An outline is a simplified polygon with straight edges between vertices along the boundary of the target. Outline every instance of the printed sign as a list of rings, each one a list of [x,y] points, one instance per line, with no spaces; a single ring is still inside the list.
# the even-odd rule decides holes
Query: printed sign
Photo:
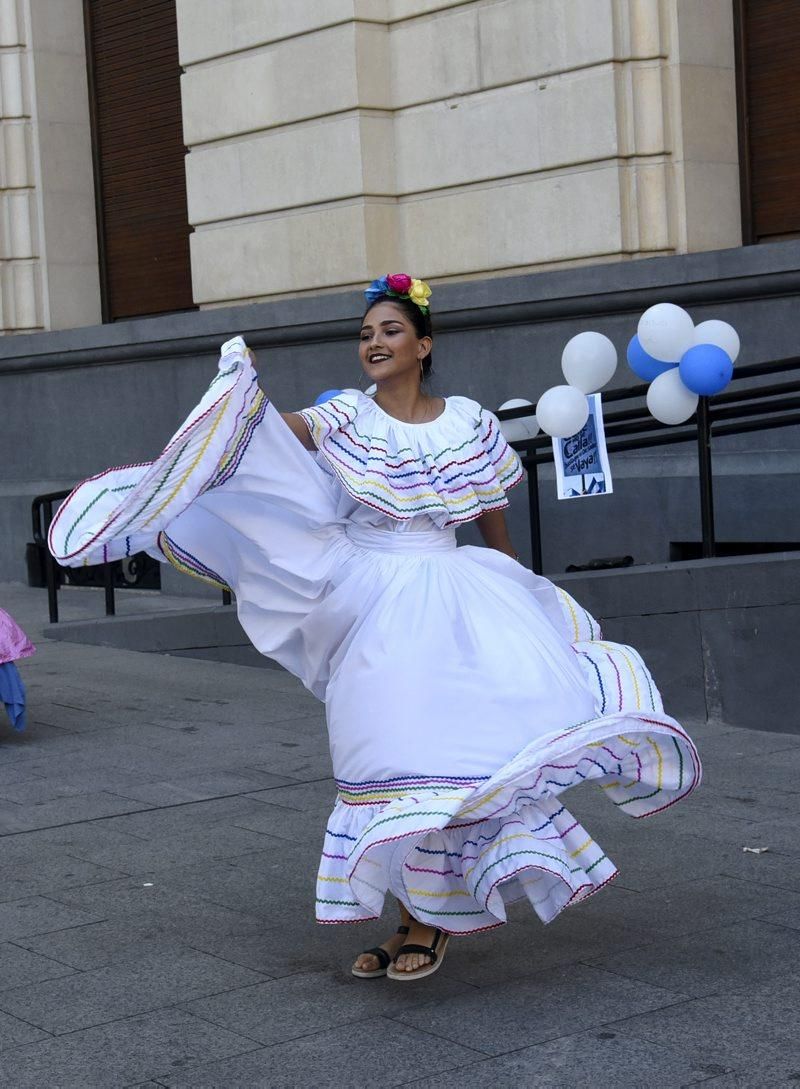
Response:
[[[613,486],[607,452],[603,422],[601,397],[599,393],[588,395],[589,413],[588,420],[580,432],[567,438],[554,438],[553,443],[558,499],[567,499],[585,496],[607,494],[613,492]]]

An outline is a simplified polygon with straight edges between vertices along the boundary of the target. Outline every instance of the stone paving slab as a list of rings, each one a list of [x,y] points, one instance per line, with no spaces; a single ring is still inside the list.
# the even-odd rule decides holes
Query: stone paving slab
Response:
[[[772,886],[767,886],[718,875],[691,881],[677,881],[658,890],[636,893],[619,887],[606,889],[603,896],[595,896],[580,907],[588,922],[596,918],[607,919],[610,912],[617,923],[630,926],[633,932],[644,932],[656,938],[714,931],[727,922],[762,916],[786,908],[800,907],[800,893]]]
[[[578,963],[606,955],[611,958],[629,951],[635,951],[654,942],[652,936],[613,921],[613,913],[589,928],[579,910],[565,911],[553,924],[546,926],[531,925],[531,912],[526,902],[511,904],[508,910],[509,925],[481,934],[466,937],[453,944],[441,972],[453,978],[482,987],[528,977],[545,969]],[[459,954],[455,958],[450,955],[454,950]]]
[[[84,793],[54,800],[38,805],[18,805],[11,803],[0,806],[0,828],[4,835],[45,828],[56,827],[69,823],[79,823],[89,820],[132,812],[146,808],[145,804],[103,791],[93,793]]]
[[[0,991],[28,984],[36,983],[72,974],[75,969],[57,960],[36,954],[20,945],[4,942],[0,947]]]
[[[266,796],[259,795],[258,800],[262,803],[260,809],[238,819],[235,827],[286,840],[291,843],[306,843],[320,849],[324,838],[325,823],[328,813],[319,809],[299,810],[271,804],[266,800]]]
[[[288,777],[248,769],[241,772],[223,771],[190,775],[168,780],[167,779],[122,788],[117,792],[122,796],[151,805],[169,806],[221,797],[229,797],[270,787],[283,786],[292,782]]]
[[[654,943],[645,950],[634,950],[608,955],[587,961],[594,966],[657,986],[695,996],[710,995],[749,984],[757,985],[767,980],[779,978],[787,972],[800,974],[800,932],[757,919],[725,927],[716,927],[710,935],[706,931]]]
[[[105,920],[32,937],[17,938],[16,944],[62,963],[84,971],[138,959],[145,954],[155,954],[163,948],[197,950],[215,955],[223,943],[262,940],[270,933],[263,919],[205,903],[199,912],[196,902],[169,896],[158,908],[111,911]],[[282,973],[268,973],[259,965],[224,956],[220,959],[254,969],[261,975]]]
[[[420,1009],[421,996],[403,985],[367,987],[364,981],[337,971],[301,973],[186,1004],[182,1007],[203,1019],[241,1033],[264,1044],[280,1043],[334,1027],[381,1015],[402,1019],[404,1013]],[[476,993],[476,989],[438,974],[429,981],[424,997],[425,1010],[430,1002],[438,1003],[462,995]]]
[[[800,1005],[797,1000],[800,977],[796,973],[744,990],[701,997],[677,1004],[654,1013],[646,1013],[607,1023],[605,1027],[622,1035],[679,1048],[698,1062],[715,1062],[728,1069],[760,1063],[768,1066],[778,1058],[791,1060],[800,1066]]]
[[[149,1015],[133,1017],[55,1038],[49,1037],[34,1045],[16,1047],[0,1053],[0,1084],[18,1089],[113,1089],[139,1082],[144,1077],[170,1071],[198,1061],[214,1061],[228,1056],[241,1055],[257,1046],[245,1038],[202,1021],[178,1010],[168,1009]]]
[[[184,1002],[196,997],[236,988],[244,988],[263,980],[260,975],[249,970],[192,950],[177,949],[171,953],[164,950],[103,968],[76,973],[53,980],[0,991],[0,1010],[54,1034],[66,1033]]]
[[[457,997],[426,1004],[415,1010],[394,1014],[395,1018],[457,1043],[467,1043],[489,1055],[498,1055],[564,1035],[565,1025],[573,1033],[584,1032],[637,1011],[662,1009],[683,1002],[687,996],[578,964],[551,968],[522,979],[478,989]]]
[[[734,729],[720,723],[687,723],[706,765],[706,784],[689,800],[647,821],[624,820],[597,790],[576,791],[567,803],[622,869],[617,882],[544,927],[523,901],[509,907],[510,926],[452,942],[440,973],[418,984],[357,980],[348,973],[352,957],[396,927],[395,908],[364,926],[320,927],[313,922],[314,879],[325,822],[335,793],[321,706],[283,672],[46,641],[35,617],[45,615],[43,593],[0,585],[0,602],[26,626],[39,651],[20,665],[30,696],[29,731],[19,736],[0,726],[0,1083],[14,1089],[269,1087],[416,1085],[424,1089],[494,1085],[581,1089],[606,1084],[640,1089],[707,1084],[729,1089],[797,1084],[800,1056],[796,994],[800,985],[800,775],[800,734]],[[769,845],[765,855],[745,854],[742,845]],[[81,598],[64,594],[74,611]]]
[[[359,948],[372,946],[384,938],[386,927],[377,926],[371,939],[359,928],[355,935],[351,927],[319,927],[307,912],[294,920],[291,929],[291,940],[287,940],[286,928],[273,920],[271,926],[267,926],[263,918],[256,919],[257,926],[245,929],[212,932],[208,930],[191,938],[192,946],[210,953],[232,963],[240,964],[272,978],[277,978],[312,972],[342,972],[342,966],[347,965]],[[443,969],[439,974],[444,978],[446,974]]]
[[[24,1021],[4,1013],[0,1011],[0,1057],[5,1049],[15,1049],[20,1045],[50,1038],[47,1033]],[[14,1083],[8,1082],[9,1086]]]
[[[294,845],[275,840],[276,847],[268,852],[262,852],[259,866],[246,867],[240,863],[253,856],[205,864],[194,868],[174,871],[167,878],[172,888],[183,896],[259,916],[271,926],[274,919],[282,917],[286,910],[286,903],[291,902],[296,910],[313,915],[314,907],[316,869],[320,851],[311,849],[303,852]]]
[[[29,850],[24,857],[11,857],[2,848],[9,840],[0,840],[0,868],[3,878],[0,888],[0,901],[15,900],[97,882],[112,880],[120,876],[122,871],[75,858],[53,849],[40,849],[33,853]]]
[[[433,1071],[440,1078],[441,1072],[455,1067],[462,1068],[479,1054],[464,1046],[433,1038],[426,1033],[384,1018],[374,1017],[362,1021],[358,1024],[321,1032],[284,1044],[255,1051],[230,1061],[189,1068],[178,1074],[168,1074],[158,1080],[170,1089],[255,1089],[295,1089],[299,1085],[313,1086],[318,1089],[373,1089],[377,1085],[388,1087],[406,1085]]]
[[[0,941],[7,941],[29,936],[56,931],[100,920],[103,916],[71,906],[60,903],[50,898],[37,896],[8,902],[0,904]]]
[[[546,1043],[523,1048],[508,1055],[483,1061],[458,1070],[413,1082],[414,1089],[514,1089],[594,1089],[607,1086],[617,1089],[676,1089],[686,1086],[708,1083],[726,1069],[715,1063],[697,1063],[676,1049],[617,1035],[613,1032],[597,1031],[566,1036]]]
[[[763,1061],[750,1067],[722,1075],[709,1081],[707,1089],[775,1089],[780,1086],[784,1089],[795,1089],[800,1079],[800,1062],[775,1058],[770,1061]]]
[[[107,826],[74,826],[75,836],[63,836],[64,851],[69,851],[77,866],[79,859],[91,860],[105,875],[105,879],[159,872],[170,867],[192,865],[211,860],[229,858],[263,849],[271,843],[267,837],[240,824],[210,822],[191,827],[174,828],[171,833],[155,831],[149,837],[119,832]],[[89,839],[83,834],[88,831],[95,833]],[[242,822],[248,820],[247,816],[234,818]],[[67,882],[62,882],[61,888],[71,887]]]

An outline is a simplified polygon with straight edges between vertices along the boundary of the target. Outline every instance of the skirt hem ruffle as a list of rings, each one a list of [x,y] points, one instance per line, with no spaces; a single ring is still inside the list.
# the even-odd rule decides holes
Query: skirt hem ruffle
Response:
[[[371,804],[337,801],[327,828],[317,885],[317,920],[321,923],[357,922],[380,917],[387,892],[401,901],[415,918],[453,934],[477,933],[506,923],[505,904],[526,897],[544,923],[598,891],[617,876],[617,867],[559,799],[563,791],[593,779],[615,806],[636,819],[658,813],[688,795],[700,781],[700,766],[694,745],[678,724],[669,718],[618,714],[600,718],[533,743],[487,781],[463,789],[442,788],[442,777],[432,778],[426,791],[424,777],[417,775],[415,792]],[[353,797],[353,784],[348,784],[346,797]],[[386,792],[392,795],[392,781],[386,781]]]

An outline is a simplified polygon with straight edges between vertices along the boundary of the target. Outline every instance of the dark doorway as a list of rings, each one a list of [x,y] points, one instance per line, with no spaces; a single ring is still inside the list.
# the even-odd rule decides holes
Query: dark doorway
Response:
[[[800,237],[800,59],[800,4],[795,0],[734,0],[743,228],[743,241],[749,243]]]
[[[182,124],[176,12],[174,0],[84,0],[103,300],[103,318],[108,321],[193,308]]]

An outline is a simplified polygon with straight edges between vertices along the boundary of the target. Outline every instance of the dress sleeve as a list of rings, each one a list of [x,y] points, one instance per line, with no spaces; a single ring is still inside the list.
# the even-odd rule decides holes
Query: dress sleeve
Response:
[[[60,564],[70,566],[107,562],[128,556],[142,550],[159,556],[159,532],[187,508],[200,494],[219,486],[234,473],[253,434],[263,418],[269,402],[259,388],[249,353],[242,337],[235,337],[223,344],[218,371],[205,395],[155,460],[109,469],[79,484],[59,508],[49,530],[49,549]]]
[[[506,493],[524,478],[524,470],[519,456],[509,445],[502,434],[498,418],[490,411],[481,406],[478,424],[478,433],[481,444],[492,467],[498,484]]]
[[[344,390],[326,402],[300,410],[299,414],[304,420],[315,444],[319,449],[331,435],[353,423],[359,411],[359,393],[355,390]]]

